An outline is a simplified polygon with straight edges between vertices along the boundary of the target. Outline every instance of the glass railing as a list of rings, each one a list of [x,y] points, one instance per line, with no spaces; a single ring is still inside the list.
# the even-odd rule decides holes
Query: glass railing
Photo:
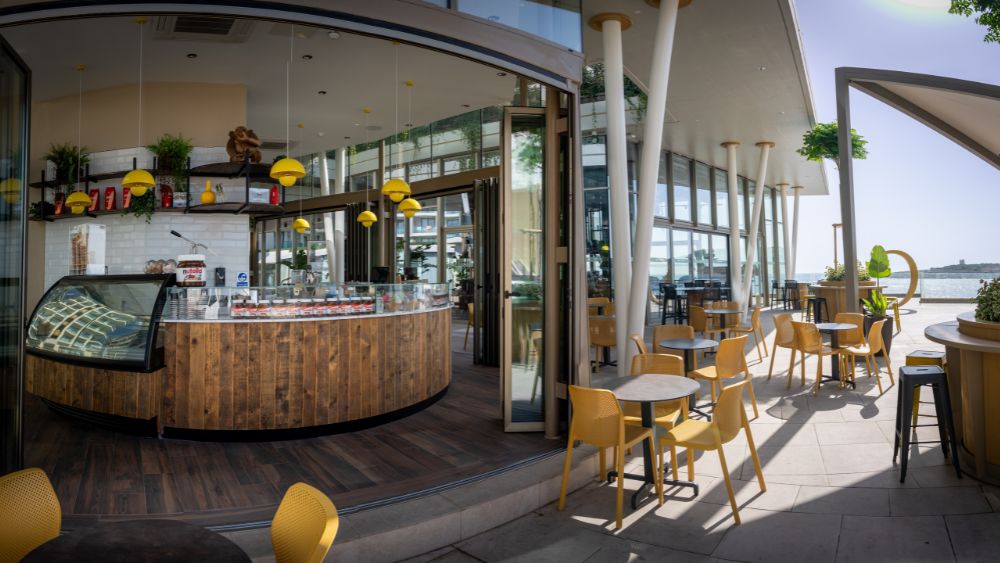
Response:
[[[174,322],[229,320],[235,321],[276,320],[304,320],[322,318],[396,314],[448,308],[450,304],[447,284],[421,283],[397,284],[324,284],[307,286],[170,288],[162,315],[163,322]]]

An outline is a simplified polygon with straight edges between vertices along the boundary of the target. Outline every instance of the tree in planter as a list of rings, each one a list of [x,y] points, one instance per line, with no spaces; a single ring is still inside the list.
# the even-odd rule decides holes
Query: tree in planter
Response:
[[[880,279],[891,276],[892,273],[890,267],[888,256],[884,248],[880,245],[876,245],[871,249],[870,259],[867,265],[867,271],[871,277],[876,279],[876,287],[880,289]]]
[[[837,164],[839,156],[838,124],[835,120],[828,123],[819,123],[803,135],[803,146],[797,150],[798,154],[812,161],[821,162],[826,158]],[[852,128],[850,132],[852,141],[852,157],[860,160],[866,159],[868,153],[866,147],[867,141]]]
[[[991,281],[981,280],[981,286],[975,299],[976,304],[975,317],[978,321],[996,322],[1000,323],[1000,276]]]
[[[948,13],[969,17],[976,13],[975,22],[986,27],[987,32],[984,38],[984,42],[989,42],[1000,43],[1000,3],[995,0],[952,0]]]
[[[156,155],[158,160],[158,170],[166,172],[171,176],[173,183],[174,192],[187,192],[185,181],[187,177],[187,160],[194,148],[190,139],[186,139],[180,135],[163,134],[154,144],[145,147]]]

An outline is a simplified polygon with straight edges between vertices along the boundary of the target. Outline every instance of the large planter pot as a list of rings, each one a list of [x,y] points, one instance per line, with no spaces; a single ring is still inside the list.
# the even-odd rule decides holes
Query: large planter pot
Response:
[[[973,337],[996,341],[1000,341],[1000,323],[988,321],[976,320],[974,312],[970,311],[957,315],[958,327],[958,331],[963,334]]]
[[[837,281],[821,280],[816,283],[819,285],[831,287],[845,287],[845,281],[841,280]],[[876,285],[875,282],[869,281],[859,281],[858,286],[867,288],[868,287],[873,287]]]
[[[867,314],[865,315],[864,328],[866,336],[874,322],[885,319],[883,320],[887,321],[883,324],[881,332],[884,345],[885,353],[890,353],[891,349],[894,325],[894,318],[890,315],[879,317],[877,317]]]

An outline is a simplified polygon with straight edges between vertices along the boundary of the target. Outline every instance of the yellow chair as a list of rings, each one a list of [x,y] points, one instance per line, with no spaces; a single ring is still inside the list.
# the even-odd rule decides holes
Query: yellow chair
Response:
[[[762,362],[761,345],[763,342],[764,351],[763,356],[768,354],[760,319],[761,307],[755,307],[751,315],[751,321],[749,325],[742,325],[733,326],[727,329],[731,333],[753,335],[755,340],[755,345],[758,355],[759,361]]]
[[[716,335],[720,335],[724,338],[724,331],[715,325],[707,316],[703,307],[695,305],[689,307],[689,321],[691,326],[695,332],[699,332],[703,334],[705,338],[711,338]]]
[[[812,300],[817,297],[815,294],[811,294],[809,284],[805,283],[798,283],[799,302],[802,312],[802,321],[812,320]]]
[[[645,354],[649,352],[642,337],[638,335],[631,335],[631,340],[635,343],[637,350],[637,354]]]
[[[901,331],[901,320],[899,312],[899,297],[891,296],[886,296],[887,305],[892,307],[896,328],[896,332]]]
[[[838,347],[845,348],[851,346],[862,345],[865,343],[864,332],[864,315],[860,313],[839,312],[834,318],[835,323],[853,324],[855,328],[850,330],[840,331],[838,335]]]
[[[849,358],[850,378],[854,381],[855,361],[856,356],[860,355],[865,357],[867,371],[870,377],[874,374],[880,394],[884,392],[880,379],[880,370],[875,355],[881,351],[885,359],[891,385],[895,383],[891,370],[889,355],[885,351],[881,331],[886,319],[877,321],[873,322],[868,334],[868,340],[867,345],[862,344],[847,347],[842,349],[842,353]]]
[[[16,563],[37,547],[59,536],[61,525],[61,508],[54,490],[44,471],[38,468],[27,468],[0,477],[0,563]]]
[[[271,540],[276,563],[322,563],[333,543],[339,527],[339,518],[335,506],[325,494],[310,485],[300,482],[292,485],[285,493],[273,519],[271,529]]]
[[[670,339],[694,339],[695,335],[694,329],[689,325],[657,325],[653,327],[653,352],[659,354],[672,353],[677,351],[660,346],[659,342]],[[697,370],[697,354],[692,354],[693,364],[693,368]],[[684,351],[679,354],[675,354],[683,356]]]
[[[942,351],[922,351],[918,350],[911,353],[906,356],[905,365],[909,366],[928,365],[940,366],[947,374],[948,368],[946,354]],[[920,392],[921,386],[915,386],[913,390],[913,399],[912,408],[913,414],[912,421],[912,425],[917,425],[919,416]]]
[[[589,318],[589,330],[590,346],[594,348],[595,354],[594,364],[596,368],[600,368],[600,353],[602,349],[614,348],[616,345],[616,330],[615,319],[611,317],[598,316]]]
[[[467,303],[468,312],[467,319],[467,323],[464,340],[463,350],[467,349],[467,344],[470,330],[474,325],[474,303]]]
[[[723,388],[713,413],[713,422],[701,420],[688,419],[661,435],[660,444],[665,444],[673,448],[681,447],[687,449],[688,480],[694,480],[694,458],[692,450],[717,451],[734,518],[736,525],[740,524],[740,518],[725,456],[723,445],[735,439],[742,428],[745,433],[761,492],[766,492],[766,486],[760,463],[742,400],[743,388],[749,384],[745,380]]]
[[[824,344],[821,336],[815,324],[794,321],[792,322],[795,332],[796,348],[802,355],[801,368],[802,384],[805,385],[805,367],[807,354],[813,354],[817,356],[817,372],[814,395],[818,396],[823,373],[823,360],[824,356],[837,356],[837,361],[841,361],[844,349],[834,349]],[[789,383],[791,378],[790,374]]]
[[[593,297],[588,299],[588,308],[590,316],[615,316],[615,310],[614,305],[608,297]]]
[[[712,400],[717,401],[718,393],[725,379],[743,374],[748,387],[755,418],[759,416],[757,405],[750,372],[747,365],[744,352],[748,337],[744,336],[730,338],[722,340],[719,345],[715,365],[706,367],[691,371],[689,375],[695,379],[704,379],[709,381]]]
[[[678,356],[667,354],[656,354],[642,353],[633,357],[630,375],[648,374],[677,375],[684,375],[684,359]],[[655,403],[654,408],[654,418],[656,424],[666,429],[672,428],[687,409],[687,398]],[[642,426],[641,406],[635,403],[626,402],[623,408],[626,424]],[[674,480],[679,479],[676,461],[676,450],[671,448],[671,464]],[[659,452],[661,467],[663,462],[662,457],[662,452]]]
[[[593,445],[600,450],[600,465],[601,477],[605,475],[604,448],[613,447],[617,477],[616,508],[616,530],[622,527],[622,512],[624,485],[624,455],[626,449],[648,440],[651,451],[655,451],[652,429],[626,425],[623,412],[613,392],[605,389],[593,389],[570,385],[569,392],[572,412],[558,505],[558,511],[565,509],[565,501],[574,445],[576,440]],[[656,471],[657,475],[654,477],[659,504],[663,505],[662,471]]]
[[[773,316],[773,320],[775,327],[775,339],[772,345],[771,354],[772,359],[770,365],[768,376],[768,381],[772,377],[777,348],[785,348],[790,350],[790,361],[788,371],[788,383],[787,387],[790,387],[796,352],[795,334],[792,324],[792,313],[780,313]]]

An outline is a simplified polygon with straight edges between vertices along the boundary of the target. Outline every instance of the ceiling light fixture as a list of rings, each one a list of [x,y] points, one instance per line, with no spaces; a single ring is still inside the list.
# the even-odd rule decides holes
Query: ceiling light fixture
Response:
[[[189,53],[185,56],[189,59],[194,59],[198,57],[198,54],[196,53]]]
[[[411,193],[410,187],[404,178],[391,177],[394,171],[392,165],[392,151],[390,151],[389,160],[390,179],[382,186],[381,191],[382,195],[389,198],[392,202],[396,203],[400,202]],[[397,166],[402,164],[402,145],[399,132],[398,67],[398,51],[399,43],[393,40],[394,58],[394,97],[395,113],[394,117],[395,135],[395,142],[397,150]],[[412,82],[407,81],[411,86]]]
[[[152,175],[146,170],[137,168],[135,159],[133,159],[133,169],[123,179],[122,183],[123,189],[129,189],[131,196],[141,197],[147,194],[148,190],[155,188],[155,181]],[[143,60],[143,27],[146,22],[146,17],[141,16],[134,18],[138,26],[138,52],[139,56],[138,73],[138,121],[137,150],[144,146],[142,140],[142,82]]]
[[[286,150],[283,158],[274,163],[270,171],[270,177],[276,180],[285,188],[292,186],[299,179],[305,176],[305,171],[303,166],[300,162],[289,156],[290,150],[290,70],[294,52],[294,25],[290,37],[290,48],[289,57],[286,63]]]
[[[499,76],[502,77],[507,76],[507,73],[502,71],[500,71],[496,73],[498,77]]]
[[[412,218],[422,207],[418,201],[410,197],[408,193],[406,198],[401,201],[398,208],[407,219]],[[408,115],[407,120],[408,122],[412,121],[412,89],[414,82],[408,79],[405,83],[407,90]],[[411,131],[408,127],[406,134],[406,139],[410,138]]]
[[[336,40],[340,38],[340,33],[336,31],[329,31],[327,35],[331,39]]]
[[[325,90],[319,90],[318,93],[320,95],[326,95],[327,93],[327,91]]]
[[[313,59],[313,56],[309,54],[302,55],[301,59],[308,61]]]
[[[366,175],[365,198],[365,209],[357,216],[356,221],[360,223],[364,228],[369,229],[378,220],[376,215],[369,209],[369,194],[370,188],[367,184],[367,177]],[[363,110],[366,126],[365,143],[362,150],[367,150],[368,146],[368,142],[367,127],[369,116],[372,110],[366,106]],[[369,255],[369,264],[370,262],[370,231],[368,231],[367,248]]]
[[[762,72],[767,70],[767,67],[764,65],[760,65],[758,68],[759,71],[763,71]]]

